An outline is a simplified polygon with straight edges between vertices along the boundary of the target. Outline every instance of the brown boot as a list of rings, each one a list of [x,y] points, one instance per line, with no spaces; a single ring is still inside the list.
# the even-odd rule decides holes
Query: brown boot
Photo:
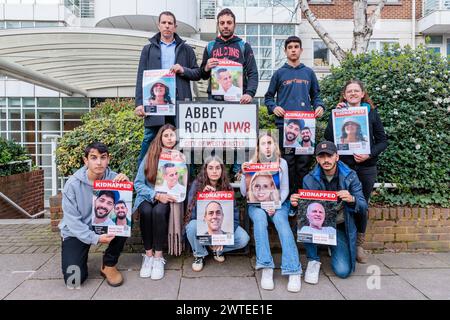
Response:
[[[113,287],[117,287],[122,285],[123,283],[123,277],[120,272],[119,272],[115,266],[113,267],[103,266],[100,273],[105,278],[106,278],[108,284]]]
[[[358,262],[362,264],[366,264],[368,261],[368,257],[362,246],[364,244],[365,240],[365,233],[358,233],[357,236],[357,256],[356,258]]]

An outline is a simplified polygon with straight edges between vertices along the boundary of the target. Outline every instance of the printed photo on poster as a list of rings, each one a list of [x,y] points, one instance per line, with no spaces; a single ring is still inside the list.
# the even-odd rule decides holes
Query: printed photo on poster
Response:
[[[242,165],[243,173],[245,174],[247,194],[247,203],[259,206],[265,210],[277,209],[281,208],[280,190],[280,186],[279,163],[253,163],[247,162]]]
[[[303,190],[299,190],[300,198],[298,202],[297,239],[298,242],[331,245],[335,246],[337,244],[336,239],[336,218],[341,206],[337,202],[338,198],[336,192],[315,190]]]
[[[155,70],[143,70],[143,103],[146,116],[159,115],[170,115],[172,116],[176,114],[175,108],[176,98],[176,77],[174,73],[170,73],[170,70],[166,69],[159,69]]]
[[[197,238],[202,245],[234,245],[234,191],[221,191],[219,192],[199,192],[197,195]]]
[[[341,109],[336,109],[332,110],[332,116],[334,133],[334,140],[337,146],[338,154],[342,155],[365,154],[371,154],[369,134],[368,113],[368,109],[364,107],[351,107],[353,108]]]
[[[165,193],[176,197],[178,202],[183,202],[186,196],[188,173],[185,157],[181,152],[177,150],[163,149],[160,156],[158,164],[158,169],[155,186],[155,192]]]
[[[243,71],[242,64],[229,60],[225,59],[221,59],[218,65],[212,69],[211,74],[211,93],[214,99],[218,100],[229,101],[240,101],[243,93]]]
[[[288,154],[293,152],[298,155],[309,155],[314,154],[316,124],[314,111],[309,112],[305,111],[286,111],[284,118],[284,124],[283,147],[289,150]]]
[[[109,180],[95,180],[93,186],[94,192],[92,202],[92,229],[98,234],[112,234],[117,236],[130,237],[131,233],[132,211],[133,182],[117,182]]]

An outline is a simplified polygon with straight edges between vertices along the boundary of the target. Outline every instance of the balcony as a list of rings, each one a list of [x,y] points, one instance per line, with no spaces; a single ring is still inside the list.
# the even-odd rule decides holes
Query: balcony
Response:
[[[450,33],[450,0],[423,0],[423,10],[422,17],[419,21],[417,31],[426,34],[435,34]]]

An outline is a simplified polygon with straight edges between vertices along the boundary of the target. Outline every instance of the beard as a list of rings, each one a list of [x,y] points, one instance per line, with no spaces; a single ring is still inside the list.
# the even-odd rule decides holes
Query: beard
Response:
[[[102,219],[100,218],[104,218],[108,216],[109,214],[108,210],[105,208],[100,206],[95,208],[95,213],[96,217]],[[107,213],[102,213],[98,210],[103,210]]]
[[[306,136],[301,139],[305,142],[309,142],[310,141],[310,137],[308,136]]]
[[[126,213],[119,213],[121,214],[117,214],[117,219],[122,220],[126,219],[127,216]]]
[[[296,137],[293,133],[286,133],[285,138],[286,136],[286,140],[290,142],[295,141]]]

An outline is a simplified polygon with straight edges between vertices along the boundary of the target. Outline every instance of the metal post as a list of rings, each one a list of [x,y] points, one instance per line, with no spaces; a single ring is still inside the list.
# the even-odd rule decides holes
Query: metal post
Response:
[[[60,136],[55,134],[44,134],[42,139],[51,139],[51,155],[52,171],[51,169],[52,175],[52,196],[53,196],[57,195],[58,191],[58,178],[57,174],[56,157],[57,140],[61,137]]]

